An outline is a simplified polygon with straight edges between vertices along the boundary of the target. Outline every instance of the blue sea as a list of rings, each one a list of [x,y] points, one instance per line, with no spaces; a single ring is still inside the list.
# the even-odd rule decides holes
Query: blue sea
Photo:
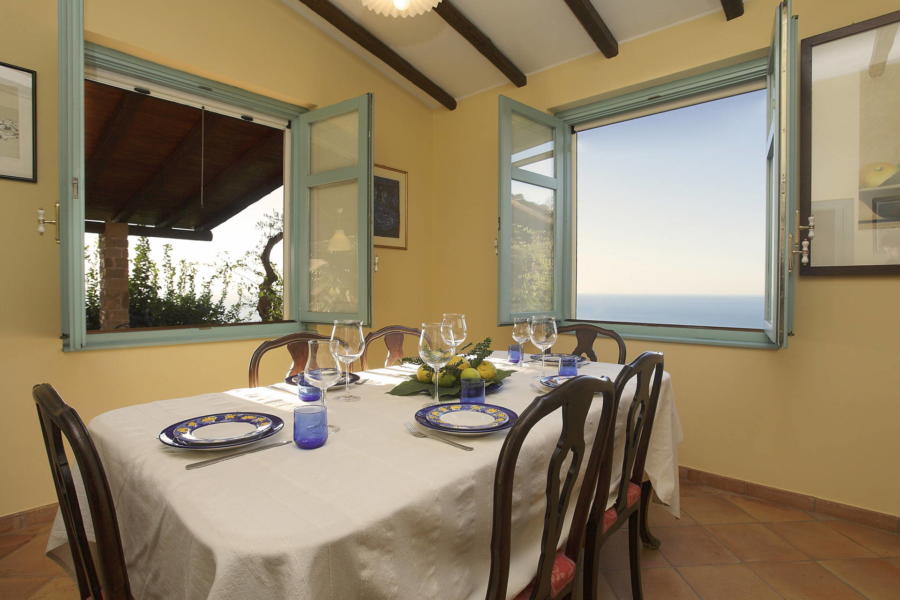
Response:
[[[753,295],[634,295],[602,294],[577,294],[576,319],[619,322],[727,327],[762,329],[764,314],[764,297]]]

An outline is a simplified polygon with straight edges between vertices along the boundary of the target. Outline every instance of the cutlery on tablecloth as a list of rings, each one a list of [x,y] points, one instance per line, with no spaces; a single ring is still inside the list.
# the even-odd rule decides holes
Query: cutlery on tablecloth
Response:
[[[411,423],[407,422],[405,425],[406,429],[415,437],[432,439],[438,441],[440,441],[455,447],[467,451],[472,451],[474,447],[467,446],[439,436],[426,433],[418,429]]]
[[[185,469],[190,470],[203,467],[225,461],[230,459],[249,454],[282,446],[293,442],[291,439],[269,444],[237,452],[228,455],[192,463],[185,465]]]

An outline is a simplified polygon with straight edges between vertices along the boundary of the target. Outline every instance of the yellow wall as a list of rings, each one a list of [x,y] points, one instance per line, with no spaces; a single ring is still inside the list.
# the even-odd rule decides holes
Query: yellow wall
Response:
[[[56,0],[3,0],[0,4],[0,23],[11,24],[0,37],[0,60],[38,71],[38,184],[0,180],[0,199],[6,212],[0,222],[0,279],[9,283],[0,298],[0,397],[4,398],[4,419],[10,424],[0,442],[0,516],[56,501],[30,395],[32,384],[51,381],[86,420],[114,407],[247,385],[246,365],[258,341],[248,341],[72,353],[60,351],[58,248],[51,233],[40,238],[35,231],[36,208],[51,208],[57,197],[57,35]],[[246,0],[153,0],[86,0],[86,38],[107,46],[297,104],[324,106],[369,92],[375,93],[375,162],[409,171],[409,250],[375,249],[381,264],[374,281],[375,325],[420,321],[426,317],[426,298],[420,294],[400,294],[407,273],[420,269],[426,242],[432,156],[431,111],[277,0],[258,0],[248,13]],[[263,380],[277,380],[286,367],[283,355],[263,362]]]
[[[430,111],[275,0],[257,1],[250,16],[243,0],[191,1],[86,0],[88,38],[166,64],[300,104],[325,105],[370,91],[376,93],[375,161],[410,171],[409,251],[378,249],[382,268],[375,278],[375,324],[418,322],[446,311],[466,311],[472,333],[494,336],[498,347],[509,343],[509,330],[496,327],[496,260],[493,249],[497,211],[497,96],[499,92],[544,110],[754,51],[767,46],[775,0],[749,1],[744,16],[727,24],[719,13],[622,44],[620,56],[610,61],[595,54],[531,76],[527,87],[493,90],[462,101],[457,111]],[[645,349],[663,350],[674,379],[685,436],[681,463],[692,467],[900,515],[900,486],[894,463],[900,455],[898,361],[900,278],[803,278],[798,288],[796,330],[789,349],[777,352],[684,345],[629,342],[630,357]],[[0,275],[11,284],[2,296],[0,361],[8,427],[0,444],[0,516],[55,500],[29,395],[33,382],[52,381],[86,419],[118,406],[244,385],[246,363],[255,341],[62,354],[59,343],[58,254],[51,237],[33,233],[35,209],[52,206],[56,196],[56,0],[5,0],[0,7],[0,22],[18,23],[0,38],[1,60],[39,71],[39,184],[0,181],[0,199],[8,212],[0,224]],[[896,9],[896,0],[795,0],[803,37]],[[265,377],[276,379],[285,365],[277,359],[264,364]],[[415,274],[424,282],[411,292],[408,279]]]
[[[789,349],[778,352],[693,345],[629,342],[629,358],[649,349],[664,351],[672,375],[685,436],[680,458],[683,465],[896,515],[900,514],[900,483],[895,462],[900,456],[900,353],[896,344],[900,338],[900,278],[896,277],[801,278],[797,292],[796,336],[791,339]],[[719,12],[621,45],[619,56],[609,61],[597,53],[529,77],[528,85],[520,89],[508,86],[464,100],[455,112],[435,112],[436,217],[452,232],[453,247],[465,248],[467,256],[482,256],[482,266],[460,269],[462,255],[434,247],[431,257],[439,274],[433,311],[464,311],[471,319],[471,329],[509,343],[509,331],[495,326],[497,281],[492,243],[496,234],[497,162],[497,98],[499,93],[544,110],[749,53],[768,46],[776,1],[756,0],[747,3],[745,16],[727,23]],[[896,10],[896,0],[794,0],[802,38]],[[448,281],[454,272],[466,274],[466,285],[453,285]],[[727,248],[709,248],[709,252],[727,252]]]

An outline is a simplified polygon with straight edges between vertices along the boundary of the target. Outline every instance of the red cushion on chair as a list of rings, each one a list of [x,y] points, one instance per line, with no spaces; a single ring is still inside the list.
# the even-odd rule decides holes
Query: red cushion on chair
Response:
[[[626,497],[627,504],[629,507],[637,503],[641,496],[641,488],[637,485],[633,483],[629,483],[627,490]],[[618,517],[617,510],[613,507],[605,511],[603,519],[603,532],[606,532],[616,521]]]
[[[627,491],[627,505],[630,506],[634,505],[641,497],[641,487],[634,483],[629,483]]]
[[[552,597],[556,597],[574,578],[576,567],[575,563],[569,557],[565,555],[563,551],[559,551],[556,556],[553,564],[551,576],[551,593]],[[530,583],[522,592],[515,596],[514,600],[527,600],[530,598],[534,584]]]
[[[616,521],[618,517],[616,509],[614,507],[605,511],[603,519],[603,532],[606,532]]]

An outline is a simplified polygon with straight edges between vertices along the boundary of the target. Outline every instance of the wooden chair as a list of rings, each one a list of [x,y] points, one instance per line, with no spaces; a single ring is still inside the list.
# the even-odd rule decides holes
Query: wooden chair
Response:
[[[516,596],[516,600],[548,600],[567,596],[579,600],[582,593],[583,544],[586,520],[594,486],[593,482],[603,462],[611,463],[611,454],[603,455],[602,451],[609,447],[609,439],[614,436],[615,386],[609,379],[580,376],[570,380],[558,388],[534,400],[510,430],[501,449],[496,470],[494,489],[490,576],[486,600],[506,600],[511,550],[512,508],[513,487],[517,459],[527,436],[537,423],[558,410],[562,410],[562,428],[548,467],[546,490],[546,508],[537,575],[528,587]],[[563,525],[576,480],[585,457],[585,421],[592,402],[596,393],[602,394],[603,406],[593,447],[584,476],[586,491],[578,496],[565,550],[558,550]],[[566,457],[571,457],[568,469],[561,473]]]
[[[606,509],[610,485],[610,471],[602,470],[598,478],[586,529],[584,584],[586,598],[596,598],[596,578],[598,570],[599,551],[604,542],[627,521],[628,525],[630,573],[633,600],[643,599],[641,581],[639,536],[648,545],[658,548],[659,544],[649,533],[646,527],[646,517],[650,493],[649,482],[643,483],[644,468],[659,397],[663,371],[663,354],[655,352],[646,352],[621,370],[615,382],[617,403],[629,381],[636,378],[636,387],[625,425],[625,444],[622,473],[615,503],[612,508]],[[608,450],[612,451],[613,440],[607,440]]]
[[[576,324],[561,326],[558,329],[558,333],[575,332],[577,342],[576,347],[571,353],[575,355],[585,355],[592,361],[597,361],[597,357],[593,349],[593,344],[598,336],[606,337],[612,339],[617,344],[618,350],[618,357],[616,362],[619,364],[625,364],[626,356],[626,346],[622,337],[614,331],[600,327],[596,325],[585,323],[576,323]]]
[[[301,332],[289,334],[273,340],[268,340],[259,345],[252,355],[249,366],[249,387],[255,387],[259,386],[259,365],[263,355],[271,350],[286,346],[292,358],[292,363],[285,377],[291,377],[303,371],[308,357],[308,348],[307,341],[313,339],[329,339],[329,337],[313,332]]]
[[[50,384],[40,384],[33,387],[33,395],[60,507],[68,538],[81,598],[116,600],[132,598],[115,508],[105,473],[98,454],[86,427],[76,411],[66,404]],[[64,447],[63,438],[68,442],[82,479],[96,542],[95,555],[91,552],[72,475],[72,468]]]
[[[395,363],[399,363],[404,356],[403,347],[404,338],[409,335],[418,339],[421,330],[398,325],[389,325],[378,330],[370,332],[365,338],[365,348],[360,358],[360,366],[363,371],[368,370],[368,353],[371,347],[371,343],[383,337],[388,351],[384,367],[388,367]]]

